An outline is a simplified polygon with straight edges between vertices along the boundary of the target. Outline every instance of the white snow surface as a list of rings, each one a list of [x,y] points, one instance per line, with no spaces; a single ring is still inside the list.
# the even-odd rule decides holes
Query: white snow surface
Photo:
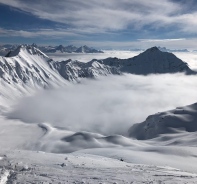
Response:
[[[133,164],[122,161],[115,159],[108,158],[100,156],[96,156],[87,154],[60,154],[56,155],[48,153],[40,152],[20,151],[14,150],[16,151],[3,151],[4,155],[5,155],[4,160],[0,162],[0,165],[5,168],[2,171],[2,181],[5,183],[53,183],[57,184],[62,183],[88,183],[92,184],[97,183],[111,183],[109,184],[118,183],[122,184],[127,183],[172,183],[170,184],[179,183],[195,183],[197,180],[197,176],[195,173],[191,173],[183,171],[170,167],[160,167],[152,165],[147,165]]]
[[[6,58],[2,57],[0,60],[3,64],[2,69],[6,70],[5,79],[0,81],[0,128],[0,184],[13,183],[136,183],[197,183],[197,170],[196,125],[197,109],[195,104],[174,109],[175,107],[185,105],[196,101],[194,82],[197,76],[186,76],[182,74],[172,74],[145,76],[128,75],[115,77],[102,78],[95,81],[82,80],[80,84],[76,85],[70,84],[48,62],[53,62],[43,53],[30,47],[29,49],[22,48]],[[73,120],[68,118],[78,117],[78,124],[71,122],[69,128],[54,122],[60,122],[66,117],[64,121]],[[114,126],[113,121],[120,124],[118,130],[125,126],[129,134],[109,130]],[[92,129],[90,125],[84,122],[89,120],[94,124],[96,120],[91,117],[97,117],[99,121],[97,123],[98,129]],[[102,64],[93,62],[90,66],[94,69],[102,68]],[[127,114],[133,111],[133,118],[125,124]],[[22,76],[15,71],[19,63]],[[104,126],[107,132],[99,131],[100,126]],[[144,122],[145,117],[154,113]],[[166,111],[162,113],[153,114],[159,111]],[[11,79],[14,75],[17,82]],[[164,118],[164,123],[159,121]],[[105,119],[101,116],[105,113]],[[27,119],[33,121],[28,123]],[[90,114],[83,113],[90,111]],[[52,88],[47,90],[42,88]],[[130,102],[134,106],[129,106]],[[53,122],[50,117],[54,117]]]

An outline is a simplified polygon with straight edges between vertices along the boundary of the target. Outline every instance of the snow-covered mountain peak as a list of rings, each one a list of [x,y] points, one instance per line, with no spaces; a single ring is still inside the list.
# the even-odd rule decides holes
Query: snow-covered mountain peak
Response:
[[[6,96],[10,97],[13,89],[17,89],[16,94],[25,93],[29,90],[33,90],[37,88],[47,88],[51,86],[58,86],[65,85],[66,82],[53,67],[54,61],[44,54],[39,49],[29,45],[21,45],[16,49],[8,53],[6,57],[0,57],[0,83],[2,84],[1,89],[1,93]],[[7,91],[11,91],[10,93]]]
[[[31,45],[21,45],[17,47],[14,51],[10,51],[5,57],[10,57],[19,56],[23,56],[27,54],[34,55],[43,56],[45,58],[49,58],[49,57],[37,48]]]

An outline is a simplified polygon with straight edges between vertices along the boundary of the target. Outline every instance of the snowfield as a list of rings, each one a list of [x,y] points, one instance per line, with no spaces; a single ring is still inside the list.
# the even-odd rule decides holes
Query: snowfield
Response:
[[[107,53],[99,54],[96,62],[84,63],[86,59],[90,59],[91,54],[81,54],[83,62],[73,61],[64,62],[60,65],[38,50],[29,46],[27,50],[23,47],[6,58],[0,58],[0,159],[0,184],[23,183],[75,183],[112,184],[131,183],[135,184],[148,183],[158,184],[162,183],[166,184],[197,183],[197,131],[197,109],[196,104],[197,100],[195,83],[197,75],[185,75],[184,73],[168,74],[168,71],[178,71],[183,65],[186,71],[191,71],[185,63],[171,55],[161,59],[166,63],[161,67],[155,56],[164,56],[160,52],[154,55],[147,52],[138,56],[147,60],[140,59],[139,63],[148,62],[148,58],[152,58],[153,65],[148,72],[159,71],[166,74],[152,74],[147,76],[124,73],[120,75],[116,73],[113,67],[123,70],[128,65],[133,70],[129,62],[136,59],[123,60],[115,59],[103,60]],[[122,55],[122,59],[126,59],[129,53],[113,51],[115,55]],[[66,71],[70,79],[80,79],[77,84],[73,80],[68,80],[61,74]],[[195,69],[194,55],[188,63],[191,69]],[[174,65],[168,65],[170,58],[174,58]],[[84,76],[91,79],[81,79],[80,72],[84,72]]]
[[[118,160],[104,157],[91,155],[87,154],[61,154],[55,155],[50,153],[26,151],[20,151],[16,150],[14,151],[4,151],[4,157],[0,164],[2,168],[1,171],[1,177],[0,182],[3,183],[62,183],[92,183],[90,184],[99,183],[118,183],[122,184],[127,183],[197,183],[197,174],[185,172],[171,167],[161,167],[150,165],[133,164]]]

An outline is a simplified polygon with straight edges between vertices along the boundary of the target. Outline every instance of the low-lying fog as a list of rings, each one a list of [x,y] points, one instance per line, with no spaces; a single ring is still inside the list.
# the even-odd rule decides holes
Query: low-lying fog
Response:
[[[189,67],[192,69],[197,71],[197,52],[178,52],[174,53],[177,57],[188,63]]]
[[[19,119],[27,123],[37,123],[46,122],[55,127],[61,127],[75,131],[88,131],[101,133],[106,135],[117,134],[126,135],[129,128],[132,124],[144,121],[148,115],[163,111],[172,109],[178,106],[182,106],[197,102],[197,97],[196,93],[197,89],[196,80],[197,82],[197,76],[186,76],[182,74],[174,74],[142,76],[128,75],[130,74],[122,76],[111,76],[99,78],[98,80],[82,80],[80,84],[72,85],[59,89],[47,90],[37,93],[35,96],[23,98],[14,106],[12,111],[6,114],[7,117],[13,119]]]

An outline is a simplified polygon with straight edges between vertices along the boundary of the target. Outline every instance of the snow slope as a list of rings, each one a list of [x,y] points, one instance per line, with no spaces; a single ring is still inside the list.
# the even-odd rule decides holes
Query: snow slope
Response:
[[[96,61],[91,61],[87,63],[80,62],[78,61],[68,60],[66,61],[58,62],[54,63],[54,67],[64,79],[75,82],[75,81],[79,81],[80,78],[96,78],[100,76],[106,76],[110,74],[114,74],[118,75],[122,74],[116,68],[112,66],[108,66],[100,63]]]
[[[196,161],[197,149],[189,147],[156,146],[143,142],[116,135],[107,137],[102,135],[84,132],[76,133],[50,127],[45,124],[31,125],[16,121],[5,120],[2,116],[0,119],[1,126],[0,137],[0,183],[76,183],[121,183],[119,184],[132,183],[193,183],[197,183],[197,170]],[[64,143],[70,144],[71,148],[81,147],[77,153],[75,149],[71,149],[69,154],[65,154],[63,147],[69,146]],[[48,152],[56,152],[53,150],[47,150],[47,141],[49,145],[57,150],[63,149],[57,154]],[[97,149],[92,145],[97,143]],[[62,140],[58,139],[62,136]],[[57,139],[53,140],[55,136]]]
[[[121,73],[112,67],[106,66],[97,62],[90,62],[87,64],[76,61],[68,60],[69,61],[56,62],[51,59],[37,48],[32,46],[22,45],[13,51],[11,51],[4,57],[0,57],[0,84],[1,88],[0,93],[0,102],[11,99],[15,99],[23,94],[32,94],[37,89],[44,89],[51,88],[68,85],[68,81],[78,82],[80,78],[95,78],[101,75],[105,76],[111,74],[119,74]]]
[[[0,77],[4,80],[2,81],[6,82],[11,85],[16,84],[31,86],[36,86],[36,85],[44,87],[48,85],[53,84],[64,83],[64,79],[59,76],[58,72],[54,71],[53,69],[49,67],[49,63],[52,62],[51,59],[39,50],[34,47],[28,46],[24,46],[22,45],[15,50],[10,52],[5,56],[7,57],[1,57],[0,60]]]
[[[3,151],[0,153],[4,154],[0,161],[1,173],[0,183],[52,183],[56,184],[65,183],[86,183],[93,184],[97,183],[104,184],[113,184],[117,183],[121,184],[130,183],[167,183],[171,184],[178,183],[180,184],[185,183],[197,183],[197,175],[193,173],[186,172],[170,167],[162,167],[146,165],[132,164],[118,160],[104,157],[100,156],[96,156],[87,154],[69,154],[63,155],[59,154],[55,156],[53,154],[41,152],[19,151]]]
[[[24,84],[32,85],[36,85],[44,87],[48,87],[49,85],[60,84],[65,83],[64,79],[72,81],[77,81],[81,78],[94,78],[100,75],[117,74],[121,74],[115,67],[106,66],[95,61],[95,62],[92,61],[86,64],[78,61],[74,61],[70,60],[60,62],[56,62],[51,59],[46,55],[36,48],[32,46],[22,45],[15,50],[10,52],[4,57],[0,57],[0,76],[3,80],[3,81],[8,83],[12,85],[17,83]]]
[[[197,103],[191,105],[183,107],[179,107],[173,110],[152,115],[149,116],[144,122],[137,124],[133,125],[129,130],[129,135],[132,137],[139,139],[149,139],[154,138],[160,135],[161,134],[175,134],[179,132],[185,131],[186,132],[196,132],[197,130]],[[192,146],[196,146],[196,145],[195,141],[191,141],[195,144]],[[195,140],[197,139],[194,136]]]
[[[17,49],[13,51],[8,53],[6,57],[0,57],[0,105],[5,104],[9,107],[8,102],[11,103],[15,99],[23,95],[31,95],[35,93],[39,89],[44,89],[48,88],[68,85],[67,81],[59,75],[58,71],[55,70],[49,65],[53,63],[51,59],[35,47],[22,45],[17,48]]]

